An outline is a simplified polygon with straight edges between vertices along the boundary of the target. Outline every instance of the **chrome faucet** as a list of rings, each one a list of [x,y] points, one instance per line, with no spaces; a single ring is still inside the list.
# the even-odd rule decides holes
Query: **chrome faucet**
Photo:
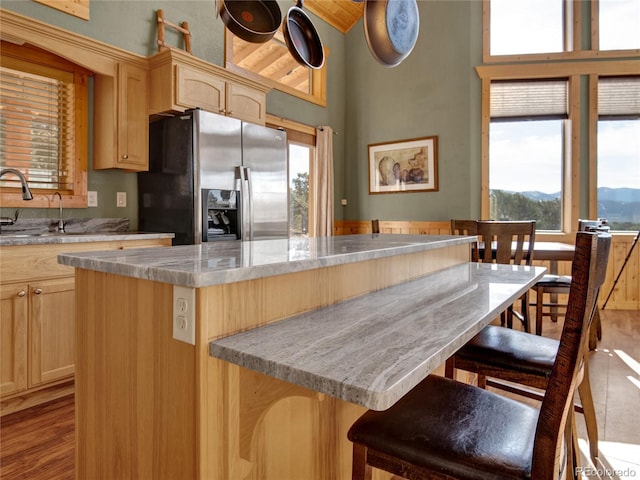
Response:
[[[30,190],[25,177],[23,173],[16,169],[10,168],[6,168],[1,170],[0,171],[0,178],[8,173],[12,173],[17,176],[20,180],[22,185],[22,197],[24,201],[32,200],[33,196]]]
[[[63,233],[65,232],[64,228],[65,224],[63,220],[63,206],[62,197],[60,193],[59,192],[55,192],[51,197],[51,201],[54,201],[56,196],[58,196],[59,200],[59,218],[58,225],[56,231],[59,233]]]

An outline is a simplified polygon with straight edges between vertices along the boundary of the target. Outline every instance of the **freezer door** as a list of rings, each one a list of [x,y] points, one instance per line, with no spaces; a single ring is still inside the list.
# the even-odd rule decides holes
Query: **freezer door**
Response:
[[[151,232],[175,232],[174,245],[199,243],[195,232],[196,228],[197,208],[194,196],[194,179],[192,141],[193,133],[193,124],[190,116],[178,116],[151,123],[149,127],[149,171],[137,173],[138,187],[138,200],[139,230]]]
[[[252,194],[250,212],[252,222],[251,239],[243,235],[243,240],[255,240],[288,237],[288,192],[287,149],[286,132],[249,123],[242,123],[243,165],[251,183],[251,190]],[[248,211],[243,206],[243,212]]]
[[[236,190],[235,173],[235,168],[242,164],[242,142],[241,138],[242,122],[233,118],[211,113],[201,110],[194,111],[196,128],[194,143],[196,155],[196,171],[200,171],[199,180],[200,185],[196,185],[196,192],[205,189]]]

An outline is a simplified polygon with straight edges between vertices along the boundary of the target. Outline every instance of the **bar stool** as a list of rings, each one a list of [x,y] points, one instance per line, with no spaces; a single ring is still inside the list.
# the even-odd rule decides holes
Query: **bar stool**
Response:
[[[353,424],[347,436],[353,443],[352,480],[370,480],[373,466],[409,479],[516,479],[559,480],[572,453],[566,447],[563,434],[568,423],[568,414],[578,380],[579,367],[583,362],[588,329],[598,291],[604,279],[611,238],[608,234],[578,233],[575,259],[572,266],[572,287],[557,359],[550,374],[546,394],[539,409],[473,386],[431,375],[386,411],[368,411]]]
[[[476,221],[476,232],[480,243],[477,248],[472,249],[473,260],[485,263],[493,263],[523,265],[532,265],[536,221]],[[506,317],[507,327],[512,328],[513,317],[518,318],[522,323],[524,330],[528,332],[530,328],[529,313],[529,290],[522,297],[520,311],[515,311],[511,305],[507,310],[505,315],[501,316],[503,325]]]
[[[557,295],[568,295],[571,282],[571,276],[551,274],[547,274],[531,288],[536,292],[536,335],[542,335],[542,326],[544,317],[549,317],[555,322],[559,313],[558,310],[566,311],[566,304],[557,300]],[[608,230],[606,219],[590,220],[579,219],[578,224],[578,231]],[[599,313],[594,320],[594,326],[597,331],[597,338],[601,339],[601,329]],[[544,299],[545,293],[551,297],[546,303]]]
[[[454,378],[454,370],[458,369],[478,374],[478,386],[482,388],[489,386],[538,400],[542,400],[544,395],[538,391],[518,387],[521,385],[541,390],[546,389],[559,347],[558,340],[488,325],[446,362],[445,376]],[[584,415],[591,457],[594,461],[598,454],[598,435],[596,414],[590,386],[588,363],[584,361],[578,373],[578,390],[582,406],[574,409]],[[592,328],[597,318],[597,304],[590,324]],[[567,276],[570,283],[573,277]]]

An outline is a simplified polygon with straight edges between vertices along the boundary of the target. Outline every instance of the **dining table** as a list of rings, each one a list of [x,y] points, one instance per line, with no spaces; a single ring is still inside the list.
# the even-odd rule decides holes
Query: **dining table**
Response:
[[[572,244],[560,242],[537,241],[534,243],[533,256],[533,260],[549,261],[549,274],[558,274],[558,261],[572,261],[576,247]]]

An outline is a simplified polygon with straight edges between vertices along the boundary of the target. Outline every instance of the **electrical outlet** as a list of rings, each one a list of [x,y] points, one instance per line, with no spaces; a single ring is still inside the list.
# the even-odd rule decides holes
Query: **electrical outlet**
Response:
[[[126,207],[127,203],[127,197],[126,192],[117,192],[117,199],[116,206],[119,207]]]
[[[87,194],[88,207],[97,207],[98,205],[98,192],[96,191],[88,191]]]
[[[341,198],[341,204],[342,206],[346,206],[347,204],[347,199],[343,198],[342,200]]]
[[[173,286],[173,338],[190,344],[195,345],[195,289],[181,286]]]

